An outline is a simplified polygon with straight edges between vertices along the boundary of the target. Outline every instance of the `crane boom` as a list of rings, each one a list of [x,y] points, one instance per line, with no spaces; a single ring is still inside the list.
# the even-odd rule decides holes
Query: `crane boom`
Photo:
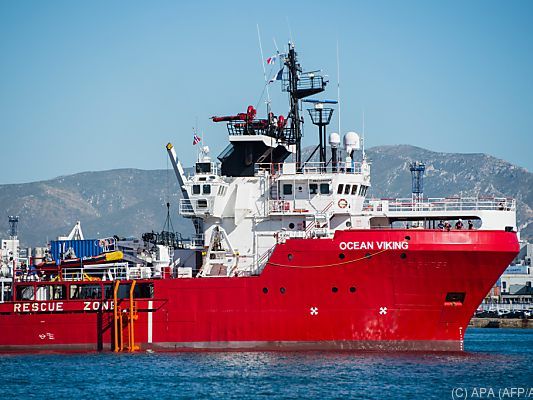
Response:
[[[182,192],[183,198],[189,200],[189,197],[188,193],[185,189],[185,173],[181,164],[177,156],[174,146],[170,142],[166,146],[167,152],[172,164],[175,173],[178,180],[179,185]]]

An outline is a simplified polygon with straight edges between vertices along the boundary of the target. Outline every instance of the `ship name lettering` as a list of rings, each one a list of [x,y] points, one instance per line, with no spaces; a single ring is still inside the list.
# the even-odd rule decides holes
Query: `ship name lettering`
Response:
[[[351,242],[346,242],[342,241],[339,245],[340,250],[375,250],[373,249],[382,250],[407,250],[409,243],[405,241],[388,241],[372,242],[368,241],[358,242],[355,241]]]

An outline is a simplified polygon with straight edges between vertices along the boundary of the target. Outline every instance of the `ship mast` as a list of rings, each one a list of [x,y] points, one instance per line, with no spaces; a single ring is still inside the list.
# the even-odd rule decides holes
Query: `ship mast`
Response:
[[[297,54],[293,44],[289,42],[289,50],[284,62],[288,72],[283,77],[283,90],[289,93],[289,101],[290,109],[288,117],[290,120],[290,132],[287,138],[288,142],[296,145],[296,164],[299,171],[302,167],[301,152],[301,139],[303,135],[302,130],[303,119],[300,115],[300,100],[304,98],[324,91],[327,83],[323,76],[319,74],[321,71],[302,72],[302,68],[297,59]]]
[[[289,44],[289,49],[288,56],[285,61],[288,71],[288,88],[290,104],[290,110],[289,115],[291,123],[290,124],[290,136],[289,140],[293,141],[296,145],[296,163],[298,169],[301,165],[301,143],[302,131],[301,122],[299,114],[299,106],[297,94],[298,82],[298,76],[301,71],[301,66],[297,63],[295,50],[293,44]]]

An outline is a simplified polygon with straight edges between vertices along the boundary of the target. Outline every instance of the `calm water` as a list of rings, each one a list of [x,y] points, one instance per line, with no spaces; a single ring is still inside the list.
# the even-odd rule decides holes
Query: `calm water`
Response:
[[[224,353],[106,354],[72,355],[0,355],[0,389],[4,398],[83,399],[108,398],[121,399],[216,398],[290,398],[294,399],[355,398],[382,399],[386,398],[437,399],[452,399],[452,390],[458,386],[455,399],[466,393],[472,398],[486,390],[485,399],[491,387],[496,393],[501,389],[533,386],[533,330],[495,329],[469,329],[466,335],[465,354],[350,353],[312,352]],[[519,398],[516,392],[512,398]]]

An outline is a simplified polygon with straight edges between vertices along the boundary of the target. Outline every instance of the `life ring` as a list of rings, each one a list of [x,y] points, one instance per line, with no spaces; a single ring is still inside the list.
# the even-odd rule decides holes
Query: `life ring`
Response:
[[[343,208],[343,209],[347,207],[348,203],[346,199],[342,198],[338,201],[338,204],[339,208]]]

